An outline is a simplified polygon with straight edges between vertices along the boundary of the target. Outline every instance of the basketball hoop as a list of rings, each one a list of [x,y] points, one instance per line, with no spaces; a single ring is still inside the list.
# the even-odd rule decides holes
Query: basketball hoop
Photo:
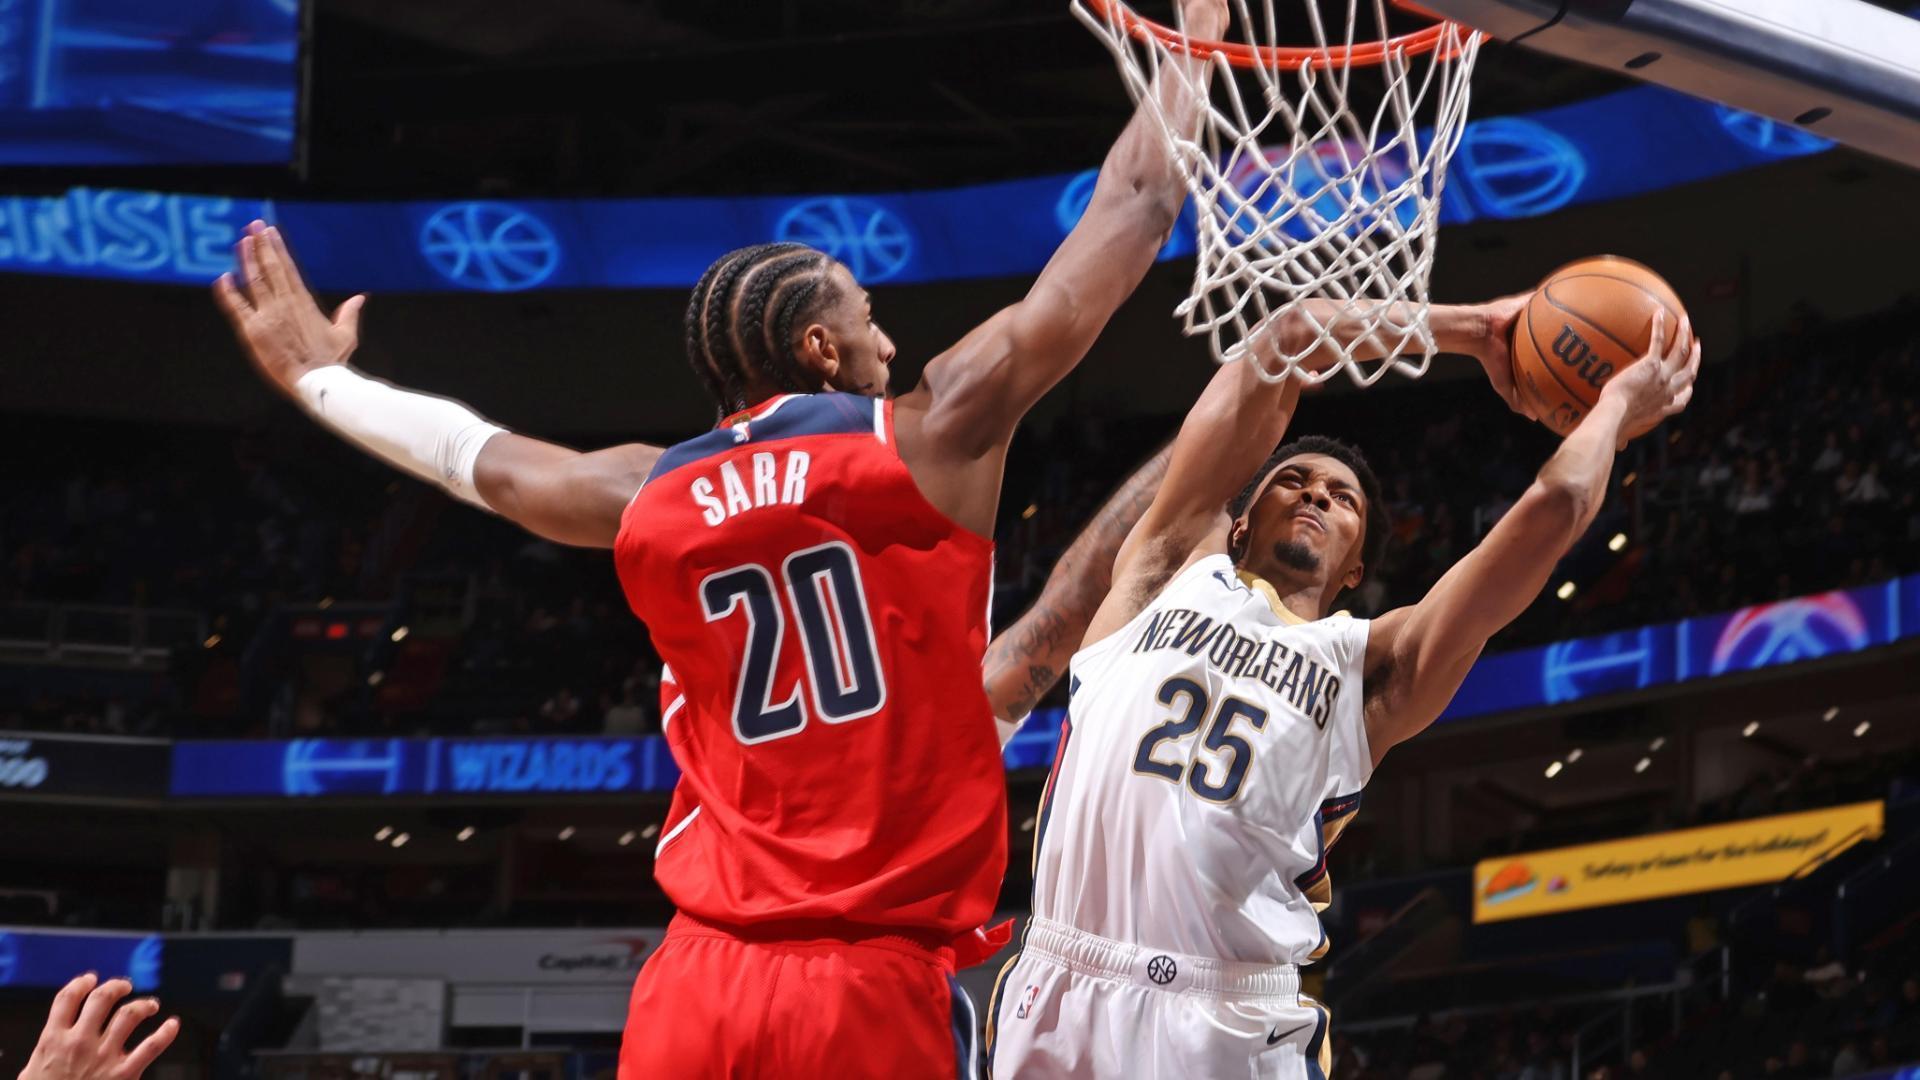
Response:
[[[1260,0],[1257,20],[1248,0],[1227,0],[1233,26],[1246,41],[1203,41],[1137,14],[1122,0],[1075,0],[1073,11],[1113,52],[1130,95],[1157,120],[1196,210],[1196,267],[1191,295],[1178,308],[1186,334],[1206,334],[1218,361],[1240,359],[1250,334],[1299,299],[1318,296],[1338,302],[1343,320],[1360,326],[1385,352],[1378,361],[1361,362],[1317,321],[1317,338],[1296,352],[1264,350],[1256,366],[1267,380],[1297,377],[1316,383],[1343,369],[1358,385],[1370,386],[1392,368],[1414,378],[1424,373],[1435,347],[1426,319],[1445,168],[1465,129],[1471,71],[1484,36],[1447,20],[1395,35],[1388,26],[1388,9],[1439,20],[1410,0]],[[1169,115],[1154,88],[1156,78],[1174,78],[1205,104],[1197,133]],[[1303,3],[1312,45],[1281,45],[1277,6]],[[1342,362],[1314,373],[1300,368],[1301,361],[1331,344]],[[1223,76],[1211,92],[1206,69],[1174,60],[1200,60]],[[1329,26],[1321,8],[1344,9],[1345,19]],[[1379,79],[1355,76],[1376,69]]]

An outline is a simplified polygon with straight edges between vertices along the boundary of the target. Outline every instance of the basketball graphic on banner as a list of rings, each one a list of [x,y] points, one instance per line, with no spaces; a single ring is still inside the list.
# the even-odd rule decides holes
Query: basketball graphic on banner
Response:
[[[509,204],[489,202],[467,202],[448,205],[435,212],[422,227],[419,240],[421,254],[444,278],[464,287],[482,291],[505,292],[524,290],[540,284],[552,275],[560,260],[560,247],[551,229],[535,215]]]
[[[910,230],[897,214],[874,201],[859,198],[829,197],[806,200],[790,208],[780,219],[774,233],[777,240],[807,244],[844,263],[856,279],[866,282],[883,282],[899,276],[913,256],[914,244]]]

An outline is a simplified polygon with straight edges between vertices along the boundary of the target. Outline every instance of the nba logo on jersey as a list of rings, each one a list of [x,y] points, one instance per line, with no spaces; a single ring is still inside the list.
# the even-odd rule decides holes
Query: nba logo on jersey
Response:
[[[1017,1019],[1024,1019],[1028,1017],[1037,997],[1038,985],[1030,984],[1024,992],[1016,1013]]]

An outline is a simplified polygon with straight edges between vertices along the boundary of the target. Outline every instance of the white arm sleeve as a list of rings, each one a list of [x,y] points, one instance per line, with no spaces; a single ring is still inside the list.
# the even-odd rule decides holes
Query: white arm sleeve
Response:
[[[296,396],[315,419],[367,453],[399,469],[435,485],[467,503],[490,510],[474,486],[474,466],[485,442],[505,430],[485,420],[457,401],[403,389],[366,376],[345,365],[331,365],[307,372],[294,385]]]

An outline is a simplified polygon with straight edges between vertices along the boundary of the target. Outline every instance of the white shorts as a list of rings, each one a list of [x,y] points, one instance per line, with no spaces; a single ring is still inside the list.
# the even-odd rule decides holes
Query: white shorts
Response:
[[[1171,953],[1099,937],[1037,917],[1030,923],[1021,950],[1000,976],[990,1011],[987,1034],[992,1076],[1005,1080],[1051,1080],[1063,1078],[1326,1080],[1331,1058],[1327,1009],[1299,993],[1298,967],[1237,963]]]

